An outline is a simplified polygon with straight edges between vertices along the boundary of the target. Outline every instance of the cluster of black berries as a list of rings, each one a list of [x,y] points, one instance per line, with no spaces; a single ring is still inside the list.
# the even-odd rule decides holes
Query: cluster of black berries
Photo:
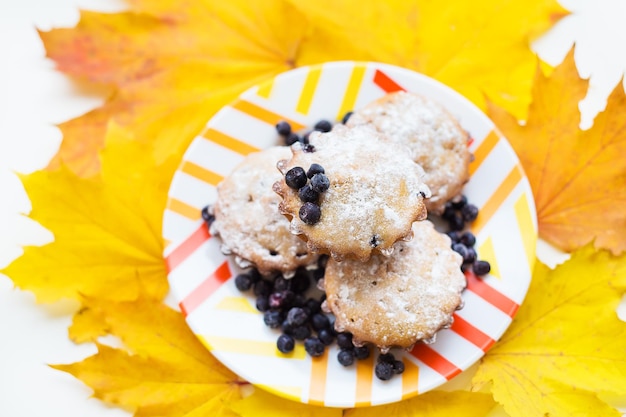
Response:
[[[400,374],[404,372],[405,366],[403,362],[399,360],[396,360],[392,353],[387,353],[379,355],[375,369],[375,374],[379,379],[384,380],[388,380],[392,378],[396,374]]]
[[[301,143],[304,152],[314,152],[315,150],[314,146],[309,143],[309,136],[312,131],[308,131],[301,136],[292,131],[291,125],[285,121],[280,121],[275,126],[277,131],[284,141],[284,145],[290,146],[297,142]],[[332,129],[332,123],[327,120],[321,120],[314,125],[313,131],[328,132]]]
[[[254,268],[235,276],[235,285],[242,292],[252,290],[256,298],[256,308],[263,313],[263,321],[268,327],[282,331],[276,342],[277,349],[283,353],[290,353],[295,347],[297,341],[302,341],[306,352],[312,357],[323,356],[326,347],[336,342],[340,349],[337,355],[338,362],[345,367],[352,365],[355,361],[368,358],[371,354],[369,345],[354,347],[352,334],[348,332],[335,332],[331,318],[321,310],[321,305],[325,298],[324,294],[317,298],[305,296],[313,283],[322,278],[327,257],[322,257],[316,270],[299,269],[293,278],[287,279],[280,275],[265,280]],[[394,374],[401,373],[404,369],[403,362],[393,360],[389,362],[388,355],[380,355],[392,365],[392,373],[388,375],[384,369],[377,369],[388,365],[377,365],[376,375],[383,380],[387,380]]]
[[[449,222],[450,231],[447,234],[451,240],[452,249],[461,255],[463,259],[463,263],[461,269],[464,271],[471,267],[473,271],[476,275],[481,276],[488,274],[491,269],[490,265],[487,261],[481,260],[477,260],[477,253],[474,247],[476,240],[475,236],[469,231],[462,232],[467,222],[472,222],[478,217],[478,209],[475,205],[468,203],[466,196],[462,195],[458,200],[451,201],[446,204],[442,217]]]
[[[326,191],[330,186],[330,182],[323,167],[319,164],[313,163],[306,172],[302,167],[295,167],[286,172],[285,177],[286,184],[291,188],[298,191],[299,197],[303,204],[299,211],[299,217],[304,223],[312,225],[318,222],[321,217],[321,210],[318,203],[320,194]]]

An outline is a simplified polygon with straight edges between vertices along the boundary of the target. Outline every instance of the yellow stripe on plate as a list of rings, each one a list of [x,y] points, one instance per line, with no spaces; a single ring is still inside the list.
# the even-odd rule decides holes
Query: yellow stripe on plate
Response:
[[[346,113],[353,110],[357,99],[366,70],[365,64],[355,64],[353,69],[347,86],[344,95],[339,111],[336,117],[337,120],[341,120]]]
[[[469,165],[469,170],[470,176],[474,174],[479,167],[484,161],[499,141],[499,136],[492,130],[476,149],[473,153],[474,157],[473,161]]]
[[[535,235],[536,233],[530,209],[526,192],[518,198],[514,205],[515,211],[520,233],[531,273],[534,267],[536,250],[536,242]]]
[[[414,363],[410,360],[404,360],[405,369],[402,375],[402,399],[410,398],[418,393],[419,371],[419,367]]]
[[[254,340],[233,338],[212,336],[209,337],[199,336],[199,339],[207,346],[209,350],[214,350],[233,353],[237,353],[257,356],[276,357],[287,359],[304,360],[307,356],[302,344],[297,344],[292,352],[285,354],[281,353],[277,348],[275,342],[265,342]]]
[[[249,154],[254,152],[258,152],[260,149],[242,141],[236,138],[225,134],[221,132],[211,128],[202,134],[203,138],[204,138],[223,147],[227,148],[235,152],[245,156]]]
[[[478,249],[479,259],[489,262],[491,269],[489,275],[493,276],[498,279],[501,279],[501,273],[500,273],[494,246],[493,241],[490,235],[480,246]]]
[[[257,314],[258,310],[250,304],[249,300],[243,297],[231,296],[227,296],[220,300],[214,308],[218,310],[235,311],[245,313]]]
[[[275,80],[275,76],[273,78],[267,81],[260,84],[257,90],[257,95],[262,98],[269,99],[271,96]]]
[[[328,349],[326,349],[323,355],[318,357],[311,357],[311,364],[310,383],[309,392],[309,403],[313,405],[324,406],[325,404],[325,397],[327,378],[327,373],[329,358]]]
[[[197,220],[201,218],[201,214],[200,209],[190,205],[180,200],[174,198],[170,198],[167,203],[167,209],[180,215],[191,220]]]
[[[373,369],[374,367],[374,355],[370,355],[367,359],[357,361],[356,366],[356,382],[355,403],[355,407],[363,407],[371,405],[372,395],[372,387],[374,375]]]
[[[311,68],[308,73],[299,99],[296,107],[296,111],[304,115],[308,114],[315,92],[317,88],[322,71],[322,66],[317,66]]]
[[[471,228],[474,234],[478,234],[480,231],[497,211],[503,202],[522,179],[522,172],[520,167],[516,164],[511,170],[495,191],[489,198],[480,210],[479,214]]]
[[[182,165],[180,171],[185,173],[195,178],[207,183],[215,186],[223,180],[223,176],[207,169],[201,166],[189,161],[185,161]]]

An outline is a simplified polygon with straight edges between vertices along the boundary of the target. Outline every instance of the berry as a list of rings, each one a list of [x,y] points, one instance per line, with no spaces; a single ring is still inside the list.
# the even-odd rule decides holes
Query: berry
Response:
[[[325,172],[324,168],[319,164],[315,163],[313,163],[307,172],[307,176],[308,178],[312,178],[315,174],[321,173],[324,174]]]
[[[273,328],[277,328],[281,326],[282,322],[282,315],[280,311],[271,310],[264,312],[264,322],[268,327]]]
[[[314,130],[316,131],[325,132],[329,132],[332,128],[332,124],[327,120],[321,120],[314,125]]]
[[[477,254],[475,249],[473,247],[469,247],[468,249],[467,247],[467,252],[466,256],[463,257],[463,262],[466,264],[471,264],[475,262],[477,258]]]
[[[353,113],[352,111],[348,111],[343,117],[341,122],[344,124],[347,122],[352,115]]]
[[[243,292],[247,291],[251,289],[253,284],[252,279],[252,278],[249,274],[245,273],[240,273],[242,274],[238,274],[235,278],[235,284],[236,288],[240,291]]]
[[[327,346],[333,343],[335,338],[332,332],[328,329],[323,329],[318,332],[318,337],[321,342],[325,345]]]
[[[452,243],[452,244],[460,242],[461,235],[460,234],[458,231],[450,231],[446,233],[450,238]]]
[[[285,353],[287,353],[292,352],[295,346],[295,342],[294,338],[286,334],[281,334],[277,340],[277,347],[280,352]]]
[[[254,284],[254,288],[253,291],[254,295],[258,296],[262,295],[265,296],[269,296],[272,290],[272,285],[269,281],[265,280],[260,280]]]
[[[381,354],[379,355],[377,360],[379,363],[383,362],[391,364],[395,361],[395,358],[393,354],[391,353],[387,353],[385,354]]]
[[[350,349],[354,348],[354,346],[352,340],[352,334],[348,332],[344,332],[337,334],[337,343],[340,348]]]
[[[473,270],[476,275],[481,276],[485,275],[489,273],[491,269],[489,262],[481,260],[479,260],[473,263]]]
[[[256,302],[256,307],[258,311],[263,312],[269,310],[269,301],[267,296],[266,296],[261,295],[257,297]]]
[[[310,286],[311,282],[310,278],[309,273],[305,268],[301,268],[296,271],[296,275],[291,279],[291,286],[292,290],[296,293],[303,293],[307,291]]]
[[[250,276],[252,280],[253,284],[254,284],[263,278],[256,268],[250,268],[247,272]]]
[[[306,300],[305,296],[301,294],[297,293],[294,296],[292,303],[291,302],[292,307],[300,307],[304,308]],[[305,311],[307,311],[307,314],[310,314],[308,310],[305,307]]]
[[[212,224],[215,219],[215,215],[211,213],[212,209],[211,206],[204,206],[206,207],[202,208],[201,213],[202,218],[209,227]]]
[[[319,312],[321,308],[321,302],[316,300],[312,298],[308,298],[305,303],[305,307],[310,313],[312,315]]]
[[[451,202],[447,202],[444,207],[444,210],[441,216],[442,218],[446,220],[450,220],[456,214],[456,210],[453,206]]]
[[[461,235],[460,240],[461,243],[468,247],[472,247],[476,243],[476,239],[473,233],[469,232],[466,232]]]
[[[294,144],[295,143],[300,141],[300,137],[298,135],[294,133],[291,133],[285,137],[285,144],[286,146],[290,146]]]
[[[293,292],[289,290],[286,290],[278,292],[274,292],[269,295],[269,304],[270,308],[274,309],[278,309],[283,308],[291,304],[294,298]]]
[[[328,318],[325,314],[319,313],[315,313],[311,318],[311,322],[312,326],[316,331],[320,331],[321,330],[326,329],[330,326],[330,322]]]
[[[459,197],[455,197],[451,202],[452,207],[455,209],[462,209],[467,203],[467,198],[464,194]]]
[[[315,148],[313,145],[306,143],[307,144],[303,144],[302,148],[303,152],[308,153],[313,153],[315,152]]]
[[[394,371],[393,364],[388,362],[378,362],[375,367],[375,374],[378,379],[385,381],[391,379],[394,374]]]
[[[353,364],[355,359],[353,350],[349,349],[341,349],[338,354],[337,357],[339,363],[344,366],[349,366]]]
[[[276,292],[283,291],[291,289],[291,280],[288,280],[281,276],[279,276],[274,280],[273,289]]]
[[[405,367],[404,363],[400,360],[395,360],[392,365],[394,370],[395,374],[400,374],[404,372],[405,368]]]
[[[286,137],[290,135],[291,133],[291,126],[288,122],[284,121],[280,121],[275,126],[277,131],[280,136]]]
[[[464,259],[467,257],[468,249],[464,244],[460,243],[456,243],[452,245],[452,250],[453,250],[459,254]]]
[[[471,204],[467,204],[461,209],[461,213],[464,220],[468,222],[472,222],[473,221],[477,218],[479,211],[477,207],[475,205]]]
[[[327,176],[323,173],[316,173],[311,179],[311,188],[315,191],[319,193],[325,192],[330,186],[330,182]]]
[[[311,335],[311,331],[308,325],[300,325],[302,326],[293,327],[290,332],[293,337],[297,340],[304,340],[310,337]]]
[[[299,211],[299,218],[306,224],[312,225],[317,223],[321,217],[321,211],[320,207],[316,204],[311,202],[305,202],[302,206]]]
[[[305,350],[310,356],[314,357],[318,357],[323,355],[325,348],[324,344],[316,337],[309,337],[304,340],[304,346]]]
[[[310,185],[307,184],[298,190],[298,195],[301,201],[304,203],[308,202],[313,203],[317,203],[319,199],[319,193],[313,190]]]
[[[450,218],[448,220],[449,228],[453,231],[458,231],[462,230],[465,226],[465,222],[463,216],[458,212],[454,212],[454,215]]]
[[[367,359],[370,355],[370,350],[369,346],[365,345],[364,346],[354,347],[354,352],[356,359],[361,360]]]
[[[285,180],[287,185],[291,188],[297,190],[306,185],[307,181],[306,173],[302,167],[294,167],[288,171],[285,175]]]
[[[293,307],[288,311],[287,316],[287,323],[295,327],[302,325],[307,321],[309,317],[305,310],[299,307]]]

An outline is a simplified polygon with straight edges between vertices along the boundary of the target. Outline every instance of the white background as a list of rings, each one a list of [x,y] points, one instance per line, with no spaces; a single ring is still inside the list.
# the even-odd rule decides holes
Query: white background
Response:
[[[73,83],[54,70],[54,63],[44,58],[45,53],[36,31],[75,25],[78,19],[78,8],[111,12],[123,9],[122,0],[0,0],[0,269],[22,254],[21,245],[46,243],[53,238],[50,234],[25,216],[30,210],[30,203],[15,173],[25,174],[44,167],[58,148],[61,136],[55,124],[77,116],[101,103],[103,92]],[[67,374],[50,369],[46,364],[75,362],[95,352],[94,346],[72,344],[66,337],[75,303],[68,301],[37,307],[31,294],[14,289],[11,281],[0,273],[0,417],[86,417],[116,417],[129,416],[129,412],[104,406],[99,400],[90,399],[91,391],[80,382]],[[561,4],[573,12],[532,46],[542,58],[553,65],[558,65],[575,41],[577,64],[582,77],[591,77],[589,95],[581,103],[582,127],[588,128],[597,112],[604,108],[607,96],[623,76],[626,68],[626,2],[618,0],[562,0]]]

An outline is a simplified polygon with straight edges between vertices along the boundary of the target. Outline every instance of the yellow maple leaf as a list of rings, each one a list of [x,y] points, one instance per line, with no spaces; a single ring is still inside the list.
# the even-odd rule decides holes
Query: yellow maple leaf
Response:
[[[391,2],[345,0],[340,2],[294,1],[289,0],[206,2],[198,0],[185,2],[133,0],[129,12],[110,14],[83,12],[78,27],[40,33],[49,57],[55,60],[59,69],[69,74],[114,87],[114,94],[104,106],[78,119],[62,125],[64,140],[53,167],[63,161],[75,172],[88,176],[98,172],[97,150],[102,146],[108,119],[133,130],[137,138],[159,142],[156,152],[182,150],[216,110],[233,99],[239,92],[263,79],[297,66],[345,59],[381,61],[422,71],[452,85],[477,103],[483,103],[482,93],[486,92],[517,114],[527,106],[534,58],[529,48],[530,36],[545,29],[564,12],[554,0],[536,0],[522,4],[492,0],[483,0],[479,3],[456,2],[443,4],[425,0],[417,3],[396,0]]]
[[[608,99],[606,110],[597,116],[591,129],[583,131],[578,128],[580,117],[577,104],[584,97],[588,82],[578,77],[572,51],[548,78],[537,68],[533,92],[533,98],[527,122],[522,126],[507,112],[493,104],[489,105],[489,115],[514,147],[529,178],[536,203],[540,236],[566,251],[571,251],[593,240],[597,248],[609,249],[616,255],[626,250],[626,212],[621,208],[626,202],[626,116],[626,95],[620,85],[616,88]]]
[[[528,294],[511,326],[500,340],[483,359],[473,380],[476,388],[491,383],[494,397],[511,417],[542,416],[617,416],[621,414],[598,398],[598,393],[605,392],[626,396],[626,323],[619,320],[615,311],[626,288],[626,256],[617,258],[605,252],[597,252],[588,246],[573,254],[571,260],[552,271],[538,262]]]
[[[154,164],[152,147],[135,140],[117,126],[111,125],[107,139],[107,148],[103,153],[103,170],[100,177],[88,179],[79,178],[64,167],[54,171],[41,171],[22,178],[33,205],[31,217],[52,231],[55,241],[42,247],[27,247],[24,254],[4,270],[18,287],[34,292],[39,301],[53,301],[65,297],[76,298],[81,294],[113,299],[135,299],[141,289],[158,298],[164,297],[168,289],[164,262],[162,256],[161,219],[166,202],[170,179],[178,163],[176,158],[170,158],[160,165]]]

